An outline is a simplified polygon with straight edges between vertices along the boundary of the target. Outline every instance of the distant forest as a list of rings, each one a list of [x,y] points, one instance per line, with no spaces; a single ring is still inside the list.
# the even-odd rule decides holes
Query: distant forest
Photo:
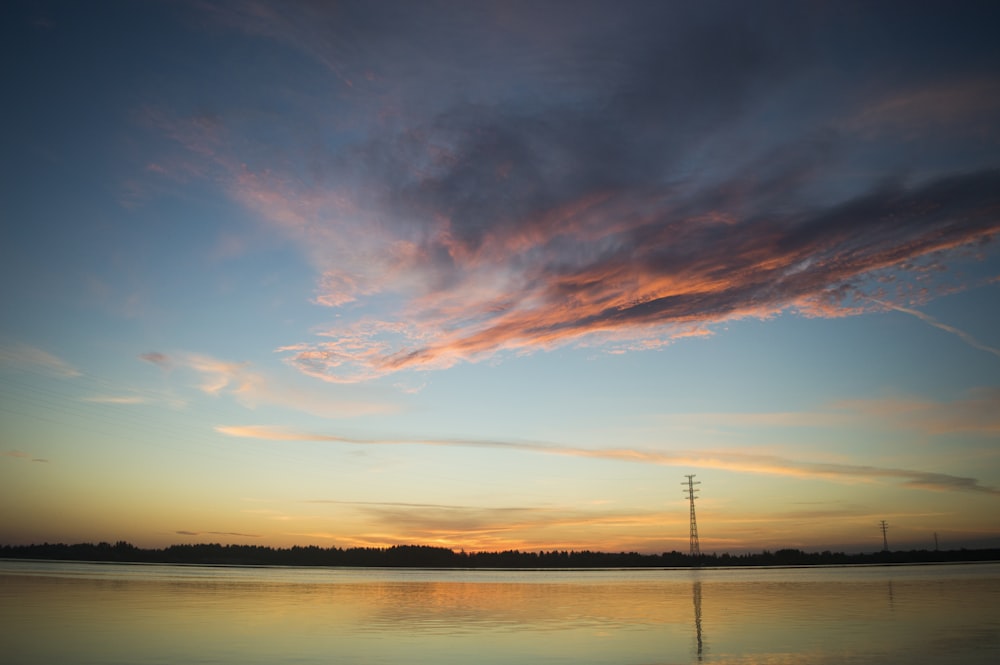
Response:
[[[849,554],[830,552],[806,552],[792,548],[743,554],[705,554],[694,556],[674,551],[661,554],[641,554],[634,552],[609,553],[589,551],[557,551],[523,552],[515,550],[496,552],[457,552],[447,548],[417,545],[403,545],[384,548],[324,548],[313,546],[279,548],[251,545],[191,544],[174,545],[161,549],[142,549],[123,541],[114,544],[106,543],[21,545],[0,547],[0,558],[63,560],[101,562],[263,566],[398,567],[441,568],[656,568],[760,566],[786,566],[1000,561],[1000,549],[988,549],[935,551],[920,550]]]

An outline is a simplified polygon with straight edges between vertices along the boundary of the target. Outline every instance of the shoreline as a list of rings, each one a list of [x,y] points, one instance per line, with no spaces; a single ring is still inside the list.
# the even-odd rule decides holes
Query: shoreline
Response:
[[[791,549],[734,555],[726,553],[693,556],[677,552],[658,554],[641,554],[633,552],[553,551],[460,552],[440,547],[407,545],[384,548],[338,548],[296,547],[281,549],[257,546],[208,544],[176,545],[161,549],[142,549],[120,541],[114,545],[108,543],[48,544],[20,546],[0,545],[0,559],[30,561],[243,567],[350,568],[489,570],[571,570],[592,569],[615,570],[655,569],[670,570],[766,568],[820,568],[991,563],[1000,561],[1000,549],[917,550],[846,554],[842,552],[807,552]]]
[[[598,571],[677,571],[700,570],[728,570],[733,571],[750,569],[789,570],[839,569],[967,565],[972,566],[981,565],[1000,564],[1000,559],[911,562],[775,565],[760,564],[699,566],[630,566],[524,567],[480,567],[417,566],[399,565],[395,566],[268,564],[173,562],[55,559],[0,557],[0,561],[29,562],[61,564],[140,566],[159,566],[234,569],[289,569],[312,570],[316,569],[347,570],[365,569],[374,570],[461,571],[465,572],[484,571],[549,572]]]

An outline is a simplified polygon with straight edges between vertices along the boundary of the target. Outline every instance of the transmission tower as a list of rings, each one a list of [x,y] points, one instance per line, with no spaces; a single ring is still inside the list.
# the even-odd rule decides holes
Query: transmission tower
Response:
[[[887,542],[887,535],[888,525],[885,520],[881,520],[880,524],[880,528],[882,532],[883,538],[883,551],[887,551],[889,550]]]
[[[690,556],[700,556],[700,549],[696,519],[695,508],[695,502],[696,494],[699,490],[693,486],[700,483],[700,481],[694,481],[695,474],[685,475],[688,481],[680,483],[688,487],[683,491],[686,493],[690,503]]]

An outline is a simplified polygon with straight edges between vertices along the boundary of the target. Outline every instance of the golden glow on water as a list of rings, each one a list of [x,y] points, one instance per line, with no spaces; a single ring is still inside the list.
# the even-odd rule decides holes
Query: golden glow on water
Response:
[[[440,663],[862,663],[913,662],[994,664],[1000,655],[1000,564],[838,569],[575,571],[459,571],[360,569],[263,569],[100,565],[0,561],[0,615],[6,654],[22,664],[199,662],[220,664],[289,662]]]

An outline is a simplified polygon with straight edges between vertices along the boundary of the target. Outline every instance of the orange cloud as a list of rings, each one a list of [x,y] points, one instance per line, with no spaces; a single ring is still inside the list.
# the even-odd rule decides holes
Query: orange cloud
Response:
[[[263,537],[259,534],[231,532],[211,531],[200,531],[178,530],[173,533],[180,535],[189,536],[201,536],[205,535],[222,536],[228,536],[254,538],[258,538]]]
[[[314,433],[266,426],[217,426],[214,430],[229,436],[280,441],[312,441],[361,445],[419,445],[488,448],[630,462],[701,468],[711,468],[737,472],[751,473],[852,482],[883,480],[897,480],[910,487],[939,491],[966,491],[1000,495],[1000,489],[983,485],[977,479],[935,472],[864,465],[801,461],[769,455],[750,454],[728,451],[658,451],[627,449],[595,449],[564,447],[546,443],[516,442],[464,439],[371,439]]]
[[[364,524],[372,525],[367,533],[313,533],[300,535],[327,538],[362,546],[381,546],[409,542],[435,543],[443,546],[495,551],[514,548],[529,549],[560,547],[579,547],[579,542],[604,543],[619,537],[618,530],[625,530],[632,541],[640,540],[660,541],[664,527],[675,527],[681,530],[688,524],[682,515],[673,516],[662,511],[623,510],[603,507],[517,506],[502,506],[498,507],[391,502],[363,502],[317,499],[305,503],[337,505],[338,511],[349,510],[357,512]],[[655,535],[644,536],[645,531]]]

